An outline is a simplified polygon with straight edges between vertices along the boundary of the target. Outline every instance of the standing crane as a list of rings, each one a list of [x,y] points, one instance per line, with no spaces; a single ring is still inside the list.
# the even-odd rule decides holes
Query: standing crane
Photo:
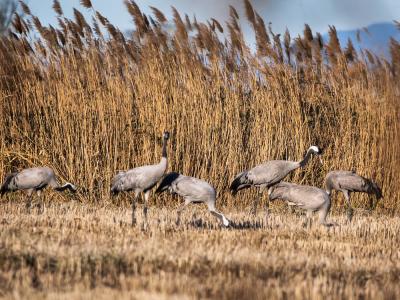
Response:
[[[125,171],[121,171],[112,179],[111,192],[114,195],[123,191],[134,191],[135,196],[132,200],[132,226],[136,225],[135,209],[136,211],[136,203],[137,199],[142,191],[144,194],[144,206],[143,210],[144,218],[144,224],[147,228],[147,209],[149,197],[151,190],[159,181],[163,176],[167,168],[168,163],[167,156],[167,142],[169,138],[169,132],[165,131],[163,135],[162,157],[158,164],[142,166]]]

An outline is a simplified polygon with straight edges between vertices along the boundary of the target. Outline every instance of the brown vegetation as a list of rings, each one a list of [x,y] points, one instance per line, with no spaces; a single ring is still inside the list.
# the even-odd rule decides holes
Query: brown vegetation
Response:
[[[120,287],[140,289],[150,298],[178,293],[190,297],[254,298],[268,296],[308,298],[312,295],[353,296],[390,297],[390,290],[377,287],[392,285],[398,276],[398,220],[377,215],[399,212],[400,208],[398,167],[400,162],[399,98],[400,94],[400,43],[392,38],[390,43],[391,59],[387,60],[366,50],[356,54],[352,41],[340,46],[335,27],[330,27],[329,41],[325,41],[306,24],[303,35],[292,40],[288,31],[283,37],[274,34],[252,7],[250,1],[245,1],[246,14],[256,34],[257,48],[255,55],[245,43],[237,11],[231,6],[229,20],[224,29],[216,19],[203,23],[173,11],[176,33],[166,31],[167,18],[158,9],[152,8],[155,17],[144,15],[134,1],[124,1],[136,27],[130,36],[124,35],[87,0],[80,3],[94,14],[90,22],[75,8],[73,20],[65,17],[57,0],[53,7],[58,16],[59,27],[45,26],[23,5],[24,17],[15,16],[12,31],[0,41],[0,175],[26,167],[46,165],[52,167],[61,178],[77,183],[79,204],[61,204],[63,195],[54,195],[52,201],[57,203],[47,214],[27,216],[19,213],[19,207],[10,204],[22,195],[14,194],[2,201],[1,262],[0,289],[8,292],[14,287],[34,289],[38,294],[44,288],[64,289],[80,286],[98,289]],[[245,231],[185,228],[171,229],[169,208],[177,202],[167,195],[153,201],[153,212],[161,221],[147,233],[140,233],[119,219],[125,214],[128,195],[112,200],[109,196],[110,180],[117,171],[158,161],[161,151],[159,138],[165,128],[171,132],[169,169],[208,180],[219,191],[218,204],[238,218],[245,218],[234,211],[246,207],[254,196],[253,192],[244,192],[234,199],[228,191],[229,182],[237,172],[270,159],[299,159],[312,143],[325,148],[323,165],[314,159],[304,170],[295,172],[290,181],[322,186],[325,173],[334,169],[351,169],[378,182],[382,187],[385,198],[378,205],[375,216],[360,218],[352,227],[346,226],[330,231],[316,228],[309,232],[299,229],[300,221],[293,216],[275,216],[270,227]],[[367,205],[366,196],[360,195],[351,199],[359,207]],[[335,212],[344,200],[335,196],[333,203]]]
[[[242,229],[225,229],[202,207],[194,205],[183,214],[181,226],[175,227],[176,210],[168,208],[150,209],[150,223],[148,231],[142,232],[139,227],[131,228],[128,209],[70,202],[60,205],[48,200],[46,213],[42,214],[24,214],[25,207],[10,201],[1,205],[0,262],[0,294],[32,299],[45,297],[84,298],[96,296],[106,300],[114,296],[123,299],[163,299],[173,297],[180,299],[198,298],[235,299],[296,298],[300,299],[345,298],[358,298],[385,299],[398,297],[400,293],[398,282],[400,274],[399,237],[400,223],[398,218],[380,217],[357,214],[351,226],[347,226],[345,216],[331,218],[341,226],[329,229],[316,225],[309,229],[301,228],[305,216],[272,214],[268,225],[263,224],[263,214],[254,217],[232,210],[228,217],[242,224]]]

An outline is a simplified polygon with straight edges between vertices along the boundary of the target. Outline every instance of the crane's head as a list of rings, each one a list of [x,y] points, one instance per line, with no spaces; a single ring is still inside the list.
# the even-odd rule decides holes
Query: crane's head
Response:
[[[309,151],[310,151],[314,154],[318,155],[322,155],[323,151],[321,150],[323,149],[316,146],[312,145],[314,146],[310,146]]]
[[[320,156],[321,154],[322,156],[323,150],[323,149],[318,147],[318,146],[313,145],[307,150],[314,154],[318,156],[321,163],[322,165],[323,163],[323,162]]]
[[[382,198],[383,198],[382,190],[381,189],[375,182],[371,182],[372,192],[373,193],[374,193],[378,201],[379,200]]]
[[[164,139],[167,140],[169,139],[170,133],[168,131],[164,131],[163,136]]]

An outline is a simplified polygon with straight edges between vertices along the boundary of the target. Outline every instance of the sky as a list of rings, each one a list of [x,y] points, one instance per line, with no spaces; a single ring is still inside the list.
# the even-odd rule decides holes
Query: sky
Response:
[[[335,25],[338,30],[347,30],[361,28],[374,23],[389,22],[400,19],[400,0],[279,0],[250,0],[254,8],[264,19],[265,23],[272,22],[273,32],[282,33],[288,28],[293,37],[302,32],[305,23],[309,24],[314,32],[327,32],[329,25]],[[186,13],[190,16],[196,15],[197,20],[203,21],[213,17],[224,23],[229,17],[229,5],[233,5],[243,17],[241,18],[242,22],[247,23],[244,16],[243,0],[137,0],[136,2],[144,13],[151,14],[150,6],[154,6],[161,10],[169,19],[171,15],[171,6],[176,7],[181,14]],[[95,9],[99,11],[123,31],[133,29],[133,22],[124,5],[122,0],[91,0]],[[52,0],[25,0],[33,13],[39,17],[43,24],[56,24],[56,15],[52,8]],[[72,17],[72,7],[78,8],[82,12],[90,12],[79,4],[79,0],[59,0],[66,15]],[[243,24],[245,33],[250,31],[248,25]]]

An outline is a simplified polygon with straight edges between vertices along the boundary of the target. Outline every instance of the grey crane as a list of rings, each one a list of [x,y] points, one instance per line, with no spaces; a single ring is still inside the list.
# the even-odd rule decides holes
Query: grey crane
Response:
[[[147,226],[147,209],[148,201],[151,190],[159,181],[163,176],[167,168],[168,161],[167,158],[167,142],[169,138],[169,132],[165,131],[163,135],[163,139],[162,156],[160,161],[158,164],[142,166],[125,171],[121,171],[112,179],[111,192],[114,195],[123,191],[134,191],[135,196],[132,200],[132,227],[136,224],[135,212],[137,199],[142,191],[144,194],[144,206],[143,210],[144,218],[144,225]]]
[[[378,201],[382,196],[382,192],[380,188],[376,183],[369,179],[363,177],[355,173],[355,171],[341,171],[332,171],[327,174],[325,178],[325,187],[328,194],[331,195],[333,189],[334,190],[341,191],[346,199],[347,207],[347,217],[350,222],[353,216],[353,210],[351,206],[350,199],[350,192],[362,192],[375,195]],[[370,201],[370,208],[372,209],[373,204]]]
[[[185,201],[183,205],[178,209],[177,214],[177,225],[181,224],[180,223],[180,215],[184,208],[191,203],[203,203],[207,204],[209,212],[219,219],[224,226],[229,226],[229,221],[223,214],[216,210],[215,204],[216,200],[216,192],[213,186],[212,186],[207,182],[203,180],[189,176],[185,176],[175,172],[169,172],[164,178],[161,182],[156,191],[157,194],[161,193],[167,189],[171,194],[177,194],[183,197]]]
[[[306,154],[301,161],[272,160],[262,164],[258,165],[250,170],[239,173],[232,182],[230,186],[231,193],[234,195],[240,190],[254,186],[259,188],[259,197],[253,202],[252,213],[255,214],[261,194],[264,190],[276,184],[285,178],[288,174],[297,169],[306,165],[312,154],[320,155],[322,154],[322,150],[316,146],[310,146]],[[267,200],[266,208],[266,212],[268,215],[268,202]]]
[[[20,190],[25,190],[28,196],[27,203],[28,210],[31,206],[32,197],[34,192],[36,192],[39,199],[42,191],[42,190],[48,186],[52,187],[55,190],[60,192],[68,189],[72,192],[76,192],[77,188],[73,184],[68,182],[63,185],[61,185],[57,182],[54,171],[48,167],[37,167],[33,168],[28,168],[21,171],[8,174],[5,178],[0,190],[0,194],[2,197],[5,193]]]
[[[287,201],[289,205],[299,207],[307,211],[307,219],[306,224],[311,225],[311,219],[313,211],[317,211],[319,215],[319,223],[325,226],[329,227],[335,225],[332,223],[328,223],[326,220],[327,214],[329,213],[331,205],[330,197],[328,193],[322,189],[316,187],[296,184],[292,183],[285,182],[281,182],[269,188],[268,192],[270,201],[281,199]]]

